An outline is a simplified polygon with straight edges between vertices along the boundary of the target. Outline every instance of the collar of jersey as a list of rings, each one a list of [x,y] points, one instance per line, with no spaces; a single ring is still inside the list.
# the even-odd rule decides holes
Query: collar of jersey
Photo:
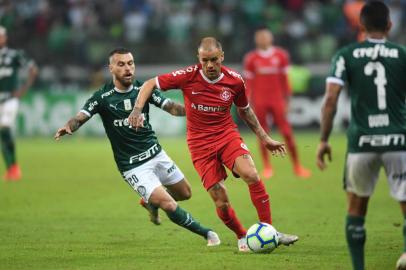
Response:
[[[274,51],[274,48],[270,47],[265,50],[259,49],[257,50],[259,55],[263,57],[267,57],[271,55]]]
[[[6,47],[4,47],[0,49],[0,53],[5,53],[3,52],[7,51],[8,47],[4,46]]]
[[[209,83],[214,84],[220,81],[224,76],[224,75],[222,72],[220,75],[217,79],[213,80],[211,80],[204,75],[203,70],[200,69],[199,71],[204,80]]]
[[[130,88],[126,88],[128,89],[124,91],[122,90],[117,89],[119,88],[114,87],[114,90],[119,93],[127,93],[133,90],[134,86],[132,85],[130,86],[128,87]]]
[[[381,39],[379,39],[367,38],[367,41],[373,43],[385,43],[386,41],[386,39],[385,38]]]

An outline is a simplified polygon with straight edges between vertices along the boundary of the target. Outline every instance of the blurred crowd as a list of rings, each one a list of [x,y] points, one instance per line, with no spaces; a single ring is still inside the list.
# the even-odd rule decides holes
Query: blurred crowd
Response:
[[[195,61],[195,52],[198,41],[202,36],[213,35],[221,40],[225,49],[227,62],[239,63],[246,52],[253,47],[252,34],[258,26],[268,26],[274,33],[275,43],[288,49],[294,63],[327,62],[335,50],[340,46],[356,40],[358,35],[358,13],[363,1],[347,0],[307,0],[178,0],[0,0],[0,24],[5,26],[9,31],[10,46],[23,48],[40,64],[65,65],[67,64],[97,68],[106,63],[106,53],[116,46],[124,46],[134,50],[138,63],[143,64],[178,63],[185,64]],[[391,38],[404,44],[406,40],[406,0],[385,1],[390,5],[393,27]]]

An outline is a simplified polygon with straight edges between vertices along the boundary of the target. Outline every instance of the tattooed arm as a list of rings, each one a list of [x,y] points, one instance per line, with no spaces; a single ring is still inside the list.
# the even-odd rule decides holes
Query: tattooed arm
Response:
[[[173,101],[168,99],[168,100],[162,109],[169,113],[175,116],[185,116],[185,109],[184,105],[174,102]]]
[[[284,144],[274,140],[270,138],[263,128],[261,126],[255,114],[249,106],[245,108],[238,108],[238,112],[241,118],[247,125],[256,135],[265,146],[269,150],[274,154],[279,154],[284,155],[286,152]]]
[[[91,118],[82,112],[79,112],[76,116],[70,119],[63,127],[58,129],[54,137],[55,140],[58,140],[63,136],[67,134],[71,135],[81,126]]]

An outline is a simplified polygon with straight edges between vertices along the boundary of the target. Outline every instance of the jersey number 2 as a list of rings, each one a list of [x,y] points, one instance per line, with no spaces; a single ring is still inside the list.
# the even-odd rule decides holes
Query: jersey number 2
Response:
[[[370,76],[372,76],[374,71],[376,71],[376,75],[374,79],[374,83],[377,87],[378,108],[381,110],[385,110],[387,106],[386,101],[386,89],[385,87],[387,83],[385,69],[383,65],[379,62],[368,62],[365,66],[364,71],[365,75]]]

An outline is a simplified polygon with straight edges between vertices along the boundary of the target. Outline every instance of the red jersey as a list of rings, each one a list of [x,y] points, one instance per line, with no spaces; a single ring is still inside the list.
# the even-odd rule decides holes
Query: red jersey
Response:
[[[291,96],[291,89],[288,81],[287,72],[289,64],[289,54],[284,50],[277,47],[272,47],[267,50],[255,50],[248,53],[244,59],[244,78],[247,84],[248,95],[252,103],[257,106],[264,105],[281,104],[281,103],[285,104],[286,97]]]
[[[156,83],[158,87],[163,90],[174,89],[181,89],[183,93],[186,112],[187,124],[187,139],[190,149],[206,148],[229,139],[234,136],[240,137],[235,124],[230,113],[230,110],[233,103],[239,107],[247,107],[248,103],[245,91],[245,85],[241,75],[234,71],[224,66],[221,69],[221,74],[217,79],[213,80],[208,79],[204,74],[200,64],[189,67],[156,77]]]

